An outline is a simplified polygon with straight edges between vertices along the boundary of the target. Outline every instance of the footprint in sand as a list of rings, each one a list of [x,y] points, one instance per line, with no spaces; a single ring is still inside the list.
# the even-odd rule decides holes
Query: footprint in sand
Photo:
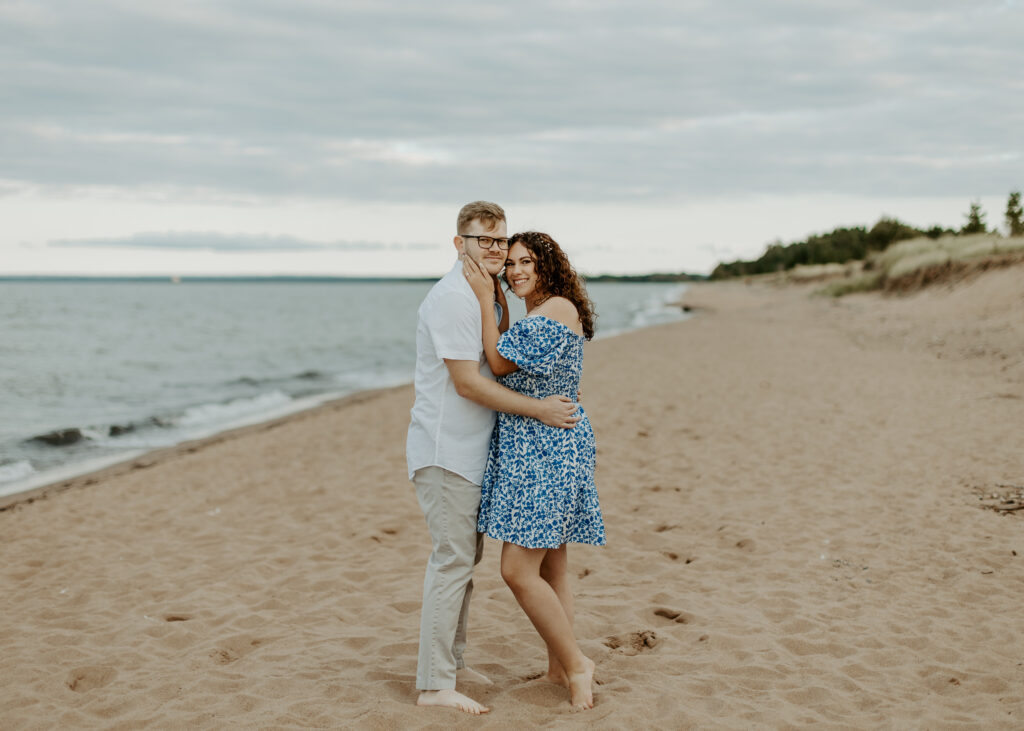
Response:
[[[666,551],[661,554],[674,561],[681,559],[680,558],[680,554],[670,551]],[[694,557],[689,556],[684,559],[684,564],[690,564],[697,559]]]
[[[117,672],[115,668],[107,666],[87,666],[73,669],[67,677],[65,683],[69,689],[75,692],[86,692],[95,688],[106,686],[116,678]]]
[[[658,643],[657,635],[651,630],[643,630],[622,635],[611,636],[602,641],[605,646],[621,654],[628,655],[635,655],[653,649]]]
[[[208,655],[218,664],[224,665],[232,663],[247,655],[262,645],[264,640],[243,635],[234,637],[220,642]]]
[[[561,708],[566,702],[566,692],[564,688],[553,684],[530,682],[528,684],[513,689],[509,692],[509,696],[522,703],[547,709]]]
[[[191,615],[184,613],[170,613],[165,615],[164,615],[163,619],[167,622],[177,622],[188,621],[192,619]]]
[[[664,618],[680,624],[689,624],[694,620],[694,616],[688,613],[668,608],[659,608],[654,610],[653,615]]]

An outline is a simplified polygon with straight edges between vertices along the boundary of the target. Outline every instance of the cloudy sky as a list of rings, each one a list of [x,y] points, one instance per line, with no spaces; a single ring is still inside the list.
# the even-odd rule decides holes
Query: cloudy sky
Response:
[[[552,232],[583,272],[709,271],[719,259],[756,256],[774,238],[788,242],[840,225],[871,224],[885,213],[918,225],[959,226],[972,199],[981,200],[992,224],[1000,223],[1008,191],[1024,188],[1024,3],[1020,0],[628,0],[495,3],[379,0],[0,0],[0,273],[290,273],[428,275],[445,271],[451,262],[455,214],[462,203],[483,197],[505,205],[511,231],[534,228]]]

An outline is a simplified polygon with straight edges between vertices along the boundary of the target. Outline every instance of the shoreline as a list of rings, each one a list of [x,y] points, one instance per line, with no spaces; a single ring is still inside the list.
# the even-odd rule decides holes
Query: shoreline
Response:
[[[135,470],[144,469],[173,459],[184,454],[191,454],[223,441],[245,437],[250,434],[274,429],[294,419],[301,419],[304,415],[311,416],[321,411],[330,411],[377,398],[385,394],[413,388],[411,383],[362,390],[324,401],[314,405],[301,407],[286,414],[232,427],[204,436],[163,447],[136,450],[128,456],[111,456],[105,465],[94,468],[90,467],[42,484],[0,496],[0,513],[22,503],[31,503],[68,490],[95,484],[101,480],[125,474]],[[72,464],[52,470],[75,469]],[[89,465],[102,458],[84,463]]]
[[[308,412],[347,402],[351,399],[402,388],[412,388],[412,380],[401,383],[362,389],[339,396],[333,396],[328,393],[297,398],[287,406],[284,414],[273,415],[280,407],[265,415],[257,414],[250,418],[243,418],[240,423],[199,436],[161,447],[128,449],[122,454],[95,457],[62,465],[4,483],[0,481],[0,512],[20,502],[38,499],[44,494],[63,490],[82,483],[88,478],[119,474],[124,471],[110,472],[129,464],[147,460],[153,455],[176,452],[180,447],[194,448],[223,435],[247,433],[247,429],[275,423]],[[639,327],[614,329],[607,333],[598,333],[592,342],[598,342],[620,337],[627,334],[667,324],[682,323],[692,318],[693,313],[680,302],[665,302],[666,308],[679,307],[680,317],[663,322],[654,322]],[[684,297],[694,282],[679,283],[685,288],[675,296]],[[7,493],[12,486],[18,488]],[[314,402],[304,406],[303,402]],[[22,489],[19,484],[28,485]]]
[[[78,432],[81,440],[70,447],[55,445],[44,447],[46,454],[21,451],[12,439],[13,453],[4,455],[3,468],[14,470],[0,482],[0,510],[20,500],[19,496],[37,494],[40,489],[54,486],[181,445],[196,442],[249,425],[273,421],[280,417],[306,411],[358,393],[412,384],[411,364],[405,374],[402,367],[395,374],[367,373],[342,371],[327,374],[340,381],[335,387],[309,393],[304,384],[299,392],[276,383],[285,377],[271,379],[263,390],[248,394],[210,393],[210,399],[192,405],[170,407],[188,417],[193,410],[211,409],[215,411],[242,405],[242,416],[219,416],[207,426],[179,426],[175,423],[180,414],[166,413],[159,408],[128,417],[129,421],[92,423],[81,415],[69,417],[57,428],[50,426],[14,437],[26,443],[51,437],[60,432]],[[631,303],[631,323],[613,321],[607,331],[600,328],[595,342],[671,321],[689,320],[689,315],[674,303],[684,295],[691,283],[671,283],[670,295],[653,300],[647,294]],[[252,404],[266,399],[288,400],[282,403],[266,405],[246,415]],[[654,283],[658,289],[664,289],[667,283]],[[346,383],[350,376],[359,383]]]

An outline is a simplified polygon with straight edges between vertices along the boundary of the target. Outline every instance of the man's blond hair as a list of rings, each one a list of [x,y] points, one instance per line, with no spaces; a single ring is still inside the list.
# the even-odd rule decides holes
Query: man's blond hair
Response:
[[[461,235],[472,220],[480,220],[489,231],[494,228],[500,223],[506,221],[505,212],[498,204],[486,201],[474,201],[463,206],[458,215],[457,222],[457,233]]]

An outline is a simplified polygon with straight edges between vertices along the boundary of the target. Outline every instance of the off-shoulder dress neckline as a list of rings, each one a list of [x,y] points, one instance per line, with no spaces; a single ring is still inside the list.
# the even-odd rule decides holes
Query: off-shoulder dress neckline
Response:
[[[585,339],[584,335],[577,333],[568,325],[546,315],[540,314],[533,315],[527,314],[524,319],[538,318],[542,318],[556,324],[569,331],[573,335],[578,338]]]

